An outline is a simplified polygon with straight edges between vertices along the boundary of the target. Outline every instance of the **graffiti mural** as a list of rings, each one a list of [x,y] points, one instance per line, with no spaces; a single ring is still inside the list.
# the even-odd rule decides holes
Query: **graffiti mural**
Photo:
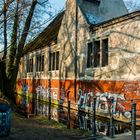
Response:
[[[81,114],[83,115],[79,115],[78,120],[79,128],[84,130],[88,130],[88,131],[92,130],[93,120],[94,119],[90,117],[86,114]],[[97,133],[99,133],[103,135],[108,136],[110,135],[110,126],[109,122],[100,120],[97,119],[96,121],[96,125],[95,123]],[[113,128],[115,132],[115,134],[118,134],[131,131],[131,127],[127,126],[129,125],[121,124],[115,124],[114,123]]]
[[[22,95],[21,99],[22,97],[21,103],[21,107],[26,111],[28,106],[30,106],[28,104],[28,100],[27,95],[28,97],[27,93],[28,95],[28,84],[24,83],[22,86],[22,92],[21,90]]]
[[[131,113],[128,111],[126,111],[125,106],[121,103],[122,101],[125,102],[126,98],[125,100],[124,94],[120,94],[108,93],[107,92],[103,93],[97,92],[95,95],[94,93],[90,91],[91,92],[85,92],[81,89],[79,89],[78,92],[79,97],[78,104],[79,109],[90,111],[93,109],[93,97],[96,96],[96,108],[97,112],[99,112],[109,114],[110,112],[110,108],[111,104],[110,102],[113,97],[113,101],[114,100],[112,107],[113,107],[112,109],[113,115],[117,117],[118,116],[122,115],[126,117],[126,118],[130,118],[131,117]]]
[[[38,86],[37,86],[36,90],[37,98],[36,96],[37,100],[36,106],[37,110],[37,113],[40,114],[46,114],[46,109],[47,111],[46,105],[43,105],[45,104],[41,102],[45,101],[49,101],[48,100],[50,96],[51,100],[57,100],[58,98],[58,88],[46,88],[40,85]]]
[[[79,89],[78,92],[79,97],[78,102],[78,107],[81,109],[92,110],[93,104],[92,100],[93,98],[93,93],[91,92],[85,92],[81,89]]]
[[[51,99],[57,100],[58,98],[58,88],[48,88],[50,87],[46,88],[40,85],[36,88],[36,92],[38,96],[38,98],[42,99],[46,99],[50,97],[51,97]]]
[[[109,117],[111,111],[112,113],[113,111],[113,115],[116,120],[121,120],[127,122],[129,122],[131,118],[131,112],[130,114],[131,106],[131,100],[135,101],[137,104],[137,109],[139,109],[140,107],[140,94],[139,90],[140,88],[140,84],[139,82],[111,81],[87,81],[89,82],[83,81],[77,81],[77,89],[76,96],[74,96],[74,81],[70,80],[61,81],[59,80],[52,80],[50,85],[48,81],[49,80],[41,79],[37,79],[34,81],[31,79],[22,80],[20,79],[17,83],[16,87],[19,94],[17,102],[19,106],[21,106],[27,110],[28,110],[29,106],[34,111],[35,110],[41,114],[46,114],[46,110],[47,110],[46,106],[41,103],[44,102],[48,102],[49,97],[51,98],[51,102],[58,105],[67,106],[67,104],[68,98],[71,102],[71,107],[75,109],[79,109],[87,112],[91,112],[93,109],[93,98],[96,97],[96,110],[99,115],[105,116]],[[136,114],[138,118],[140,116],[140,112],[138,110]],[[34,104],[32,97],[36,97],[33,99],[37,99],[37,100]],[[111,106],[111,101],[112,97],[114,101],[112,105]],[[37,102],[38,100],[41,101],[42,102]],[[51,85],[51,88],[48,86]],[[22,97],[19,95],[23,95]],[[82,120],[81,123],[82,125]]]

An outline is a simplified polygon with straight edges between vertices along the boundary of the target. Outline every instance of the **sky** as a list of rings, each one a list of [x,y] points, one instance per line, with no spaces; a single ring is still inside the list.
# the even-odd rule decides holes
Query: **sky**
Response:
[[[65,4],[66,0],[48,0],[51,2],[52,6],[54,6],[57,14],[58,11],[61,11],[59,10],[65,7]],[[139,9],[140,5],[140,0],[123,0],[126,6],[128,6],[130,11],[132,10],[133,11],[132,9],[134,9],[134,7],[138,7]],[[137,9],[138,8],[136,8],[136,9]]]
[[[123,0],[125,4],[126,5],[129,12],[134,12],[132,11],[139,10],[140,8],[140,0]]]
[[[65,7],[66,0],[49,0],[51,4],[51,5],[53,8],[53,13],[54,11],[53,15],[57,15],[55,14],[59,13],[59,11]],[[3,48],[2,46],[4,46],[0,44],[0,51],[4,49]],[[46,21],[48,18],[49,17],[46,17]],[[50,10],[52,10],[51,8]]]
[[[54,6],[56,10],[57,11],[58,11],[66,6],[65,5],[66,0],[49,0],[53,7]]]
[[[61,12],[59,11],[65,8],[66,0],[49,0],[51,4],[51,5],[53,8],[53,15],[57,15],[57,13]],[[132,9],[135,7],[139,7],[137,8],[140,9],[140,0],[122,0],[125,2],[125,6],[126,5],[131,8],[128,10],[133,11]],[[46,20],[48,19],[47,15],[46,18],[45,16]],[[1,44],[0,46],[0,51],[1,49]],[[47,25],[49,23],[48,21]],[[50,11],[52,10],[51,8]],[[136,4],[133,4],[134,3]]]

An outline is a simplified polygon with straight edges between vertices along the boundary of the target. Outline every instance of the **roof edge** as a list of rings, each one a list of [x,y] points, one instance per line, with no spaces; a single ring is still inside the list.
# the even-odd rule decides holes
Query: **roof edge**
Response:
[[[100,23],[96,24],[90,24],[90,28],[89,26],[90,30],[90,31],[94,31],[98,29],[98,27],[102,26],[102,28],[104,28],[108,26],[110,26],[114,24],[122,22],[126,20],[136,18],[134,17],[140,16],[140,10],[136,11],[135,11],[131,13],[124,15],[114,18],[110,19],[111,20],[104,21]]]

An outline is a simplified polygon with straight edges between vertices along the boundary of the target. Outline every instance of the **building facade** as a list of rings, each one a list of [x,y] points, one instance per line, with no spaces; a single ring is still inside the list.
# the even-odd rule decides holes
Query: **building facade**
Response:
[[[26,104],[27,112],[33,112],[34,108],[38,106],[37,103],[33,103],[33,98],[45,101],[51,96],[51,102],[65,106],[67,105],[67,101],[70,100],[72,108],[79,109],[86,111],[92,111],[93,107],[93,97],[96,97],[96,109],[99,114],[105,116],[109,116],[110,110],[110,101],[112,97],[114,99],[113,106],[114,118],[118,120],[130,121],[131,117],[131,112],[130,114],[132,100],[137,102],[137,109],[139,110],[140,106],[140,81],[139,83],[140,76],[139,72],[140,58],[139,54],[140,52],[140,11],[132,11],[130,14],[123,0],[78,0],[67,0],[66,5],[66,10],[56,16],[56,17],[42,33],[32,42],[28,44],[25,48],[18,74],[16,90],[18,94],[17,101],[18,105]],[[25,103],[21,95],[25,95],[29,99]],[[137,118],[140,114],[139,111],[137,111]],[[45,112],[45,108],[42,108],[43,112]]]

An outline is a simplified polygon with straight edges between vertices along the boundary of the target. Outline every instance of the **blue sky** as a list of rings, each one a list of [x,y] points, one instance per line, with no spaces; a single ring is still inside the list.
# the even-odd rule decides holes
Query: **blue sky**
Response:
[[[55,13],[58,13],[56,12],[63,8],[65,7],[66,0],[49,0],[53,8],[54,6],[56,11]],[[130,8],[130,10],[135,7],[138,7],[139,9],[140,5],[140,0],[122,0],[125,2],[126,6],[129,6]]]
[[[65,8],[66,2],[66,0],[49,0],[49,3],[51,7],[47,7],[47,12],[49,12],[51,16],[47,15],[49,14],[47,13],[48,14],[44,13],[43,18],[45,22],[42,26],[44,29],[50,22],[51,21],[52,21],[55,16],[59,13],[60,13],[61,10]]]
[[[63,8],[65,7],[65,1],[67,0],[49,0],[53,8],[54,6],[57,12],[58,11]]]
[[[50,12],[51,10],[54,14],[53,15],[57,14],[59,11],[65,7],[66,0],[49,0],[53,9],[50,9]],[[48,17],[48,16],[44,15],[45,16],[46,16],[45,18],[47,21]],[[0,43],[0,51],[3,47],[2,48]],[[46,25],[44,23],[45,27],[47,27],[45,26],[50,22],[46,23]]]

